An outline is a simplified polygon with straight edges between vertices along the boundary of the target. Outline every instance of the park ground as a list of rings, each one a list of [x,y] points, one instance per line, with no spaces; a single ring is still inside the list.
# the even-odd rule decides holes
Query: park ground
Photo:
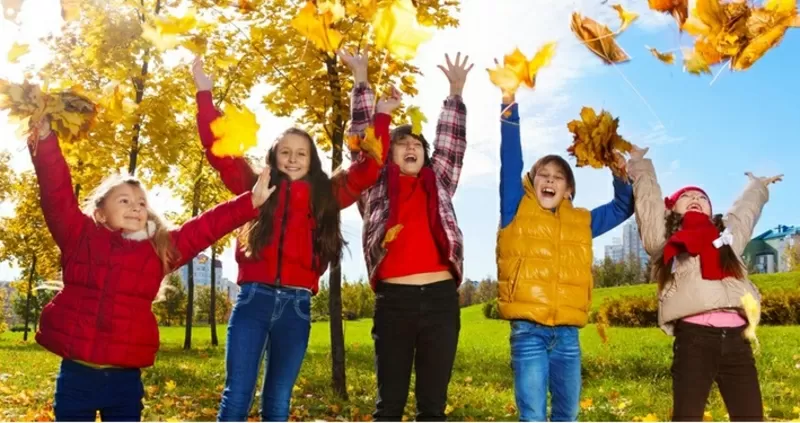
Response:
[[[602,343],[593,324],[580,331],[583,354],[583,385],[580,421],[652,421],[669,419],[671,400],[670,364],[672,339],[655,328],[610,328],[607,344]],[[144,421],[214,421],[224,378],[224,326],[219,326],[220,346],[211,347],[209,327],[196,327],[193,333],[193,350],[182,350],[184,327],[165,327],[161,329],[162,347],[155,366],[144,371],[145,398]],[[470,421],[517,421],[514,403],[512,374],[509,364],[508,322],[485,319],[479,305],[462,309],[462,328],[447,410],[451,420]],[[337,399],[330,388],[330,342],[327,322],[314,323],[308,352],[295,388],[291,420],[371,420],[376,388],[374,374],[370,319],[345,322],[348,401]],[[54,383],[60,360],[31,341],[23,342],[21,332],[0,334],[0,421],[51,421]],[[761,347],[756,357],[767,416],[771,420],[800,420],[800,326],[759,327]],[[625,295],[652,295],[655,289],[652,285],[595,290],[594,305],[600,304],[604,298]],[[721,396],[713,389],[705,420],[726,421],[727,417]],[[762,289],[800,288],[799,277],[757,281]],[[413,420],[413,391],[405,414]],[[251,415],[255,420],[260,399],[257,395]]]

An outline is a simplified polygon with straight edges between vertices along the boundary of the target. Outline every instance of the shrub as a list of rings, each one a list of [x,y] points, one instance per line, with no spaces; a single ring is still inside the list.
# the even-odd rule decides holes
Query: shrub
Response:
[[[490,300],[484,304],[482,310],[485,317],[491,319],[500,319],[499,306],[496,298]]]

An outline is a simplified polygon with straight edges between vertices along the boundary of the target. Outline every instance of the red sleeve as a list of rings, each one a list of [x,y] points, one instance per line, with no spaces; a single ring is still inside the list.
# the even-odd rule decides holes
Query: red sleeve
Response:
[[[389,125],[391,121],[391,115],[379,113],[374,118],[375,135],[380,140],[382,148],[381,162],[377,161],[369,155],[362,152],[351,164],[347,170],[338,172],[332,178],[334,194],[341,209],[345,209],[359,199],[362,193],[376,183],[380,175],[383,166],[387,159],[390,144]]]
[[[225,186],[232,192],[237,195],[251,190],[257,180],[257,176],[244,158],[238,157],[217,157],[210,150],[215,140],[210,123],[222,114],[214,106],[211,91],[198,91],[196,97],[198,106],[197,121],[199,134],[209,162],[218,172]]]
[[[247,192],[232,200],[220,204],[200,215],[191,219],[175,230],[171,231],[172,241],[180,255],[180,261],[173,266],[176,270],[218,240],[244,224],[258,217],[259,209],[253,207],[251,192]]]
[[[90,218],[82,213],[74,194],[70,171],[60,148],[59,142],[54,132],[47,138],[38,142],[35,149],[30,150],[33,164],[39,185],[40,203],[46,223],[56,243],[62,251],[68,250],[76,244],[82,231],[87,223],[91,222]]]

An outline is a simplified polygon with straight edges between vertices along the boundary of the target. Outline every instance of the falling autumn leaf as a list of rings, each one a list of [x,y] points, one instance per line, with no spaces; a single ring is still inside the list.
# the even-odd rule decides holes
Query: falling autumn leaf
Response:
[[[317,8],[319,14],[329,14],[331,23],[335,23],[342,19],[345,15],[345,8],[337,1],[328,0],[330,1],[321,1],[317,2]]]
[[[238,0],[238,6],[240,13],[246,14],[247,13],[255,11],[255,6],[253,5],[251,0]]]
[[[382,248],[386,248],[386,245],[396,239],[399,233],[403,228],[403,224],[397,224],[387,230],[386,234],[382,243]]]
[[[662,62],[666,64],[674,64],[674,58],[675,58],[674,54],[670,52],[668,53],[663,53],[659,52],[656,48],[648,48],[648,49],[652,54],[655,57]]]
[[[181,46],[182,46],[193,53],[197,56],[204,56],[207,49],[208,40],[205,36],[197,35],[192,37],[181,42]]]
[[[297,15],[291,22],[291,26],[315,45],[319,49],[330,53],[337,49],[342,41],[343,37],[340,33],[331,27],[333,20],[333,14],[330,10],[325,13],[319,13],[316,5],[311,2],[307,2]]]
[[[609,112],[603,111],[598,115],[591,107],[583,107],[580,114],[581,119],[569,122],[567,126],[569,131],[573,133],[574,139],[572,144],[567,151],[576,158],[578,167],[589,166],[596,168],[609,167],[615,175],[624,178],[626,174],[624,167],[620,165],[618,158],[619,153],[629,152],[633,146],[617,134],[618,124],[618,119],[611,116]]]
[[[510,54],[504,56],[503,66],[492,69],[486,69],[489,73],[491,82],[503,91],[504,95],[514,94],[520,85],[524,85],[530,88],[534,88],[537,73],[542,68],[549,65],[555,53],[556,43],[552,42],[546,44],[540,48],[531,60],[528,60],[522,52],[517,48]]]
[[[376,49],[386,48],[397,60],[409,60],[415,57],[419,45],[429,40],[432,36],[432,30],[419,24],[416,17],[417,12],[412,0],[393,0],[388,6],[380,8],[375,14],[372,23],[375,39]]]
[[[684,51],[684,70],[692,74],[699,75],[704,73],[711,74],[711,70],[709,65],[697,51],[693,50]]]
[[[216,139],[210,151],[216,156],[221,157],[225,156],[242,157],[247,150],[257,145],[257,134],[259,127],[254,113],[245,107],[241,110],[229,104],[227,104],[223,115],[211,122],[211,129]]]
[[[688,4],[689,0],[648,0],[648,2],[650,9],[661,12],[671,14],[677,22],[680,28],[686,20],[689,13]]]
[[[383,159],[383,147],[381,141],[376,137],[374,127],[370,126],[365,131],[365,135],[363,140],[361,140],[360,149],[365,152],[373,158],[376,162],[382,163]]]
[[[411,121],[412,129],[412,134],[416,135],[420,135],[422,132],[422,123],[427,121],[427,119],[418,106],[409,106],[406,111],[406,113],[409,117]]]
[[[7,61],[10,63],[17,63],[20,57],[29,53],[29,45],[25,44],[20,44],[15,42],[12,46],[7,55]]]
[[[162,34],[154,27],[147,23],[141,23],[142,31],[142,38],[151,43],[157,49],[161,51],[165,51],[173,48],[180,44],[180,42],[177,36],[172,34]]]
[[[620,33],[627,29],[631,24],[631,23],[639,17],[638,13],[628,11],[618,4],[612,5],[612,7],[618,12],[621,22],[621,26],[616,33]]]
[[[583,17],[575,11],[572,15],[571,29],[573,33],[595,54],[608,64],[620,63],[630,60],[629,56],[621,49],[614,39],[614,35],[608,27],[599,23],[588,17]]]
[[[196,12],[194,8],[189,8],[185,14],[181,17],[171,16],[160,17],[153,22],[155,26],[161,34],[183,35],[193,29],[197,26]]]
[[[788,29],[788,26],[780,25],[772,28],[765,33],[757,37],[748,43],[735,57],[732,63],[732,70],[744,70],[749,68],[769,50],[779,44]]]

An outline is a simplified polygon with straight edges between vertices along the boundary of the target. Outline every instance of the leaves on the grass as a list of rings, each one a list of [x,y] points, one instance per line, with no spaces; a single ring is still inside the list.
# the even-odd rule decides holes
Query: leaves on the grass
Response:
[[[631,24],[635,20],[639,17],[638,13],[628,11],[618,4],[612,5],[612,6],[618,13],[621,21],[621,25],[617,32],[620,33],[627,29]]]
[[[671,14],[677,22],[679,27],[686,21],[689,13],[688,5],[689,1],[687,0],[648,0],[648,2],[650,9],[661,12]]]
[[[416,135],[420,135],[422,132],[422,123],[427,121],[426,117],[418,106],[409,106],[406,111],[406,113],[411,121],[412,129],[412,134]]]
[[[503,66],[492,69],[486,69],[489,73],[491,82],[503,91],[503,93],[509,95],[514,94],[520,85],[524,85],[530,88],[534,88],[537,74],[542,67],[549,65],[555,53],[556,43],[552,42],[544,45],[529,61],[525,55],[517,48],[512,53],[504,56]]]
[[[670,52],[666,53],[659,52],[656,48],[648,48],[652,55],[662,62],[669,65],[674,64],[674,60],[675,58],[674,53]]]
[[[227,156],[238,157],[242,157],[247,150],[257,145],[257,134],[259,127],[254,113],[245,107],[240,110],[230,104],[225,106],[225,113],[216,119],[211,124],[211,129],[215,137],[217,138],[211,148],[211,152],[216,156],[221,157]]]
[[[343,38],[342,34],[336,30],[332,28],[332,24],[338,20],[343,16],[344,11],[338,3],[332,6],[327,2],[320,2],[320,7],[309,1],[305,5],[291,23],[292,27],[314,44],[319,49],[330,53],[337,49],[341,43]]]
[[[420,24],[417,19],[417,10],[411,0],[392,0],[389,5],[378,9],[374,16],[372,23],[375,39],[376,49],[386,48],[397,60],[409,60],[415,57],[420,44],[429,40],[432,36],[432,30]]]
[[[568,130],[573,133],[573,143],[568,149],[569,154],[577,158],[577,167],[589,166],[596,168],[609,167],[615,175],[623,178],[626,174],[625,170],[618,159],[620,153],[625,153],[631,151],[632,145],[621,137],[617,132],[618,126],[618,119],[612,117],[608,111],[603,111],[598,115],[591,107],[583,107],[580,114],[581,119],[572,121],[567,124]]]
[[[29,44],[20,44],[15,42],[12,46],[7,54],[7,61],[10,63],[17,63],[20,57],[29,53]]]
[[[571,26],[572,32],[595,54],[608,64],[621,63],[629,60],[629,57],[616,42],[614,38],[614,33],[605,25],[603,25],[588,17],[583,17],[575,11],[572,15]]]
[[[50,116],[52,129],[63,142],[70,142],[74,140],[85,138],[94,123],[97,112],[97,108],[91,100],[78,92],[77,88],[66,91],[54,93],[43,92],[38,85],[28,83],[16,84],[0,79],[0,110],[9,110],[9,116],[19,120],[25,125],[28,121],[36,123],[46,116]]]

